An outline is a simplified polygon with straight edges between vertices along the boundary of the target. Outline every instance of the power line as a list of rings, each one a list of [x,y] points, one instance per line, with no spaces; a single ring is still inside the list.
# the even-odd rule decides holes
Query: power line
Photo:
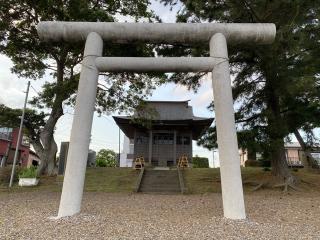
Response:
[[[31,85],[30,86],[34,91],[36,94],[40,96],[39,92]]]

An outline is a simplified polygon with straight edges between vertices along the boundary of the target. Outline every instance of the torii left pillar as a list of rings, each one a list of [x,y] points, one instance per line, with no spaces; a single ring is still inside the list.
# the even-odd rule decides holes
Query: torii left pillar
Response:
[[[95,64],[95,58],[102,56],[103,46],[103,40],[97,33],[93,32],[87,36],[84,53],[76,101],[73,124],[71,132],[70,143],[68,154],[68,159],[66,167],[60,204],[58,215],[58,218],[73,215],[80,212],[83,190],[87,160],[94,111],[96,96],[99,72]]]

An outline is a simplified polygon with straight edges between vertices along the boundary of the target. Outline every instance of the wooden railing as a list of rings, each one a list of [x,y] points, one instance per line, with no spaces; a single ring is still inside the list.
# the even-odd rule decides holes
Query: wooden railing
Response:
[[[139,192],[140,188],[140,187],[144,173],[145,170],[143,166],[140,170],[140,172],[137,179],[136,186],[135,184],[134,192]]]
[[[183,194],[187,192],[187,188],[186,188],[184,180],[182,171],[184,170],[182,169],[178,166],[177,167],[178,175],[179,179],[180,189],[182,194]]]

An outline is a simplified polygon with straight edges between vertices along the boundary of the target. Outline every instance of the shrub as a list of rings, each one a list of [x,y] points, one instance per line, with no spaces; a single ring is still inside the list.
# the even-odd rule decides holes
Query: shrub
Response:
[[[195,157],[192,158],[193,168],[209,168],[209,163],[208,158],[195,156]]]
[[[99,167],[107,167],[107,163],[105,159],[97,159],[96,162],[96,166]]]
[[[22,169],[19,173],[19,178],[36,178],[37,176],[37,168],[34,166],[30,166],[32,167]]]
[[[96,159],[96,166],[101,167],[116,167],[117,164],[116,159],[116,154],[113,150],[105,149],[101,149],[98,153]]]
[[[263,170],[264,171],[270,171],[272,170],[268,167],[264,167]]]

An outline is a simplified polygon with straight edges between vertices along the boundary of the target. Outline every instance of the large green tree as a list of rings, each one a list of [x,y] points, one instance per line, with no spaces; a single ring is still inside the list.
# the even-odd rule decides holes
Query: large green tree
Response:
[[[229,55],[232,73],[235,77],[233,84],[233,93],[236,109],[236,119],[239,132],[239,139],[240,145],[263,151],[265,156],[271,160],[272,168],[272,174],[289,184],[293,184],[296,180],[292,175],[287,166],[284,147],[284,139],[291,133],[299,133],[299,129],[311,130],[319,125],[319,117],[320,107],[319,60],[318,56],[320,52],[319,19],[319,12],[320,6],[317,1],[305,0],[245,0],[241,1],[229,0],[197,0],[189,1],[161,0],[166,4],[181,4],[181,9],[178,14],[177,21],[184,22],[216,22],[239,23],[275,23],[277,30],[276,40],[272,45],[258,46],[245,45],[239,46],[229,46]],[[192,48],[179,47],[175,48],[162,47],[159,51],[164,55],[169,55],[173,53],[183,55],[208,55],[208,46],[197,46]],[[196,87],[199,75],[178,75],[171,76],[173,81],[180,82]],[[216,131],[214,127],[199,141],[202,145],[213,148],[216,144]]]
[[[54,174],[56,165],[55,158],[57,150],[57,145],[54,139],[55,124],[64,113],[64,106],[74,102],[79,76],[79,64],[82,59],[84,43],[45,43],[40,41],[37,35],[36,26],[40,21],[99,21],[104,22],[116,21],[116,15],[129,16],[136,20],[143,18],[149,21],[154,19],[153,13],[148,10],[149,0],[91,0],[69,0],[63,1],[43,0],[35,1],[23,0],[19,1],[7,0],[0,0],[0,53],[4,54],[12,60],[13,64],[12,72],[21,77],[30,78],[35,80],[43,77],[45,73],[50,73],[54,81],[46,82],[38,96],[32,99],[31,103],[38,109],[39,116],[45,117],[45,123],[32,138],[32,144],[41,159],[41,164],[39,168],[39,173],[45,172],[50,175]],[[153,85],[152,76],[129,74],[110,74],[105,77],[104,82],[99,81],[99,89],[97,95],[97,110],[107,112],[116,110],[123,111],[137,104],[141,98],[150,93]],[[153,56],[152,45],[121,45],[105,43],[104,54],[114,56]]]

